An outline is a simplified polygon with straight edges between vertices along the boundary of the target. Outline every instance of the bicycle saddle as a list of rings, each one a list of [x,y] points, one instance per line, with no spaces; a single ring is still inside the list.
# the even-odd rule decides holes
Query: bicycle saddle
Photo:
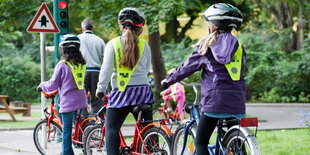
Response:
[[[139,105],[135,107],[134,106],[133,112],[147,111],[152,109],[151,106],[152,105],[146,104],[142,104],[144,105]]]

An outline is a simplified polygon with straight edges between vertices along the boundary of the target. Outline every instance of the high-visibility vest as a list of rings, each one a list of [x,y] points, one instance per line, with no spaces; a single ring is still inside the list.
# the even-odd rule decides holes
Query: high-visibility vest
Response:
[[[79,64],[78,66],[77,66],[73,64],[68,61],[64,61],[71,69],[72,74],[74,78],[75,83],[78,89],[80,90],[84,89],[84,82],[86,69],[86,65]]]
[[[139,38],[139,44],[138,42],[139,50],[139,58],[137,64],[132,68],[134,69],[129,69],[128,67],[119,65],[121,61],[124,57],[124,54],[121,42],[121,37],[120,37],[113,39],[113,43],[115,54],[115,58],[117,73],[117,82],[118,90],[122,92],[124,91],[127,86],[128,82],[129,82],[133,72],[134,72],[142,56],[142,54],[144,50],[145,42],[143,39]]]
[[[230,76],[233,81],[238,81],[240,80],[241,72],[242,56],[242,45],[239,41],[239,45],[237,50],[233,56],[232,61],[230,63],[226,64],[225,65],[226,68]]]

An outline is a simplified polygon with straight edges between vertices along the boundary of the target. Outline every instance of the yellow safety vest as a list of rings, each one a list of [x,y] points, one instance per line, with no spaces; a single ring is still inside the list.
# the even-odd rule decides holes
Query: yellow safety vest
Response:
[[[124,54],[121,42],[121,37],[118,37],[113,40],[114,49],[115,53],[115,58],[117,73],[117,80],[118,90],[122,92],[124,91],[131,77],[133,72],[135,71],[136,67],[139,62],[141,57],[144,50],[145,42],[143,39],[139,38],[139,44],[138,42],[139,50],[139,58],[137,63],[132,70],[125,66],[121,66],[120,63],[124,56]]]
[[[74,78],[75,83],[78,89],[80,90],[84,89],[84,82],[86,69],[86,65],[79,64],[78,66],[77,66],[73,64],[68,61],[64,61],[71,69],[72,74]]]
[[[240,80],[241,72],[242,56],[242,45],[239,41],[239,45],[237,50],[233,56],[232,61],[230,63],[226,64],[225,65],[226,68],[229,73],[230,76],[233,81],[238,81]]]

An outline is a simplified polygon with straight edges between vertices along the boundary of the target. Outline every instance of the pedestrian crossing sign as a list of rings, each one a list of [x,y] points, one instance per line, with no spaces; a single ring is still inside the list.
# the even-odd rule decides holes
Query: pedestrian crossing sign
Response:
[[[42,3],[42,4],[32,20],[30,24],[27,29],[28,32],[45,32],[54,33],[58,33],[60,32],[59,29],[56,24],[46,4],[47,3]]]

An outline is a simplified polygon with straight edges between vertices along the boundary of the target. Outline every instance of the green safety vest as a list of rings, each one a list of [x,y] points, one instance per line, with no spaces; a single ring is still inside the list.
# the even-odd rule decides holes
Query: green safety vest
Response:
[[[240,80],[241,72],[242,56],[242,45],[239,41],[239,45],[237,50],[233,56],[232,61],[230,63],[226,64],[225,65],[225,66],[228,71],[230,76],[233,81],[238,81]]]
[[[86,69],[86,65],[79,64],[78,66],[77,66],[73,64],[68,61],[64,61],[71,69],[72,74],[74,78],[75,83],[78,89],[80,90],[84,89],[84,82]]]
[[[118,37],[113,40],[114,49],[115,53],[115,58],[117,73],[117,82],[118,90],[122,92],[124,91],[131,77],[133,72],[135,71],[136,67],[139,62],[141,57],[144,50],[145,42],[143,39],[139,38],[139,44],[138,42],[139,50],[139,58],[137,63],[132,70],[125,66],[121,66],[120,63],[124,56],[124,54],[121,42],[121,37]]]

